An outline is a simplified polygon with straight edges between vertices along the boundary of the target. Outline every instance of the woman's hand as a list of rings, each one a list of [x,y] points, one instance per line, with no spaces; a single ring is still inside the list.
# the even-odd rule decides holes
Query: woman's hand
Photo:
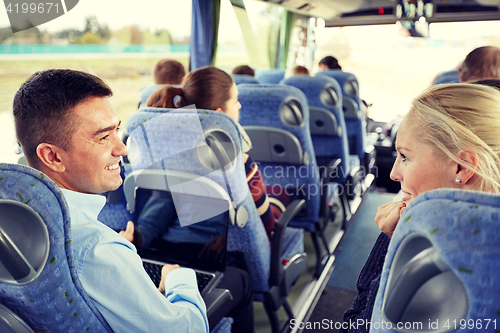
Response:
[[[396,201],[383,205],[378,208],[375,220],[379,227],[382,232],[391,237],[395,229],[399,219],[406,207],[406,204],[402,201]]]

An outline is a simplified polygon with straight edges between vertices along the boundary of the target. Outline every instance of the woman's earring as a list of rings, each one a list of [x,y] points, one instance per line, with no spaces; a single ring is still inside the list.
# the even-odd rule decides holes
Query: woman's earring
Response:
[[[462,182],[460,178],[458,176],[455,181],[458,185],[459,184]]]

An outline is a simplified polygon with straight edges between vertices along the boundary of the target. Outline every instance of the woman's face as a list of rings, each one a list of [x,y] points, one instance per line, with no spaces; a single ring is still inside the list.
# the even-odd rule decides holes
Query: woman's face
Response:
[[[230,97],[222,111],[223,112],[229,116],[238,123],[239,117],[239,110],[241,109],[241,105],[238,100],[238,92],[236,84],[233,83],[233,84],[230,90]]]
[[[419,140],[419,133],[418,124],[407,116],[402,122],[397,134],[396,144],[396,148],[398,155],[391,172],[390,179],[401,182],[401,189],[404,194],[402,199],[407,205],[417,196],[429,190],[441,188],[457,188],[455,181],[457,174],[457,164],[447,157],[439,157],[434,150],[429,144],[423,143]]]

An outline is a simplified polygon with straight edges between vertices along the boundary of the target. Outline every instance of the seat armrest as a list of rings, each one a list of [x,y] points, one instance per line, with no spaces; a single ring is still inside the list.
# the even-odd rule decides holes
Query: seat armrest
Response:
[[[278,286],[280,282],[282,276],[283,268],[281,261],[281,250],[283,237],[287,226],[292,219],[306,206],[306,202],[303,198],[299,200],[295,200],[290,204],[279,218],[275,225],[275,227],[272,244],[271,245],[271,270],[270,274],[269,283],[272,286]]]
[[[340,166],[342,162],[342,158],[336,158],[331,161],[328,164],[324,170],[321,170],[323,168],[320,168],[321,173],[320,175],[321,183],[325,184],[329,183],[333,181],[331,176],[334,175],[338,175],[339,173],[337,170]],[[341,173],[346,171],[343,170],[339,171],[341,172]]]
[[[369,145],[365,147],[365,163],[366,173],[369,173],[374,166],[375,164],[376,157],[376,153],[375,146],[373,145]]]
[[[207,311],[207,317],[209,317],[215,313],[220,307],[228,301],[231,301],[233,298],[230,291],[226,289],[215,288],[203,297],[206,305]]]

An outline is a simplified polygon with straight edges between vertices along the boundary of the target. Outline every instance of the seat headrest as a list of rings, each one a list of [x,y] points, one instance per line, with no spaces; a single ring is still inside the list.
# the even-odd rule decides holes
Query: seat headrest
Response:
[[[50,245],[49,244],[49,237],[46,225],[38,214],[28,205],[11,200],[0,199],[0,282],[17,285],[28,284],[38,277],[44,267],[48,257]]]
[[[328,84],[328,85],[324,87],[320,94],[320,98],[321,102],[327,106],[332,107],[337,107],[339,103],[339,98],[338,93],[333,84]]]
[[[401,217],[391,240],[385,260],[380,281],[380,285],[373,311],[371,323],[379,323],[378,327],[371,326],[378,332],[413,332],[413,330],[380,327],[380,323],[394,320],[422,322],[425,330],[435,332],[455,331],[461,326],[452,327],[455,319],[457,323],[472,320],[475,324],[478,319],[492,319],[498,316],[500,293],[500,248],[497,243],[500,236],[500,196],[481,192],[446,189],[427,191],[413,200]],[[398,306],[405,311],[397,310]]]
[[[224,131],[219,129],[216,129],[205,132],[205,140],[206,144],[201,144],[201,141],[196,147],[196,155],[200,163],[207,169],[213,171],[221,171],[222,167],[229,172],[234,166],[234,164],[239,153],[239,149],[229,135]]]
[[[281,105],[279,110],[279,114],[281,119],[284,124],[290,127],[301,127],[305,124],[305,120],[303,104],[296,98],[291,97],[286,99],[285,99]]]
[[[396,254],[388,277],[382,310],[382,318],[395,326],[399,323],[425,323],[428,327],[429,323],[437,323],[432,327],[434,332],[444,332],[449,331],[445,323],[465,321],[469,306],[467,292],[464,285],[457,276],[443,260],[427,235],[416,232],[406,236]],[[420,331],[414,327],[407,327],[403,331],[407,332]]]

